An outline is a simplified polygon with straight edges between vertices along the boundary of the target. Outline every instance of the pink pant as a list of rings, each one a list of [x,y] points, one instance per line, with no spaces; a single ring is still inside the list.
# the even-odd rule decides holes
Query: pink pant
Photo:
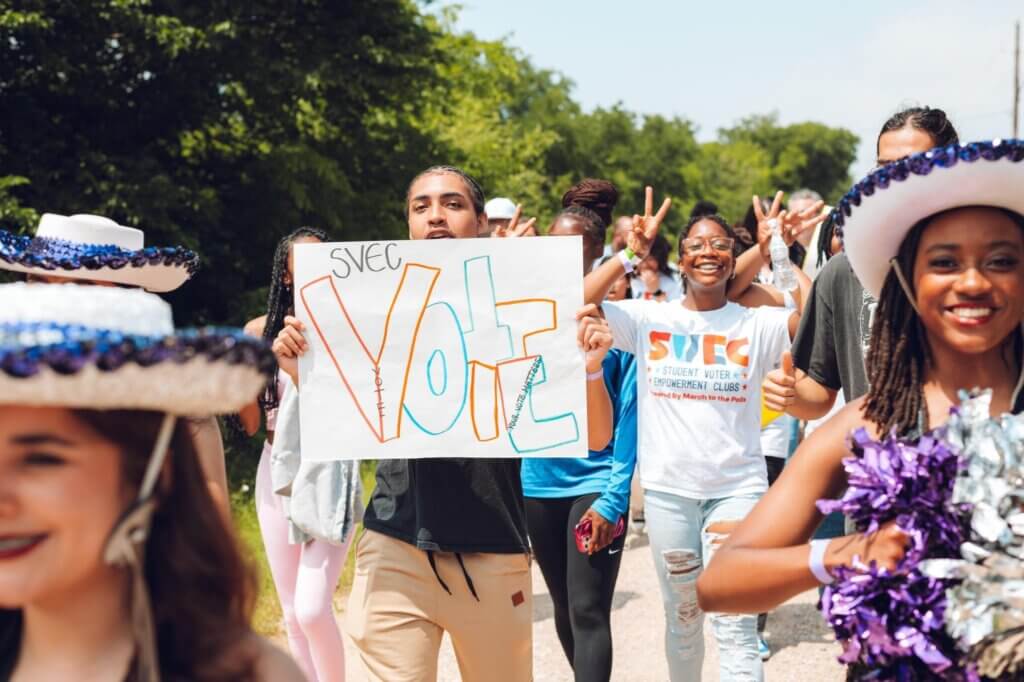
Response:
[[[333,594],[344,566],[351,536],[340,547],[317,539],[301,545],[289,544],[289,524],[285,515],[282,498],[273,493],[270,472],[270,445],[265,443],[257,471],[255,496],[258,520],[273,579],[280,601],[291,652],[310,682],[342,682],[345,678],[344,648],[333,610]]]

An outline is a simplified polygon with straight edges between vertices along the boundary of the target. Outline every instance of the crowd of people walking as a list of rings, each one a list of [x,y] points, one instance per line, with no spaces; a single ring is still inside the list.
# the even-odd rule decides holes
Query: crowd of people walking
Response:
[[[612,606],[624,545],[647,534],[663,601],[664,655],[673,682],[702,679],[705,613],[718,645],[721,680],[762,680],[770,649],[763,620],[781,603],[869,563],[894,571],[917,540],[897,519],[867,530],[815,504],[844,496],[851,432],[916,440],[945,423],[962,389],[990,388],[992,415],[1021,412],[1024,299],[1024,158],[1015,141],[993,141],[979,158],[938,108],[913,107],[886,119],[877,138],[877,169],[832,208],[810,189],[753,198],[746,216],[721,216],[713,203],[697,202],[684,225],[669,225],[671,201],[647,187],[642,215],[618,213],[619,191],[609,180],[586,178],[565,190],[561,210],[544,229],[510,198],[491,198],[470,175],[455,166],[432,166],[411,179],[403,204],[410,239],[513,239],[580,236],[584,296],[575,318],[586,374],[588,457],[575,459],[419,459],[378,461],[373,489],[363,491],[358,468],[340,443],[336,462],[302,458],[298,358],[310,349],[306,328],[295,314],[295,245],[331,241],[319,227],[299,227],[284,235],[268,264],[267,312],[238,330],[175,330],[169,306],[156,295],[186,285],[200,260],[188,248],[146,246],[142,232],[96,215],[44,215],[33,236],[0,232],[0,266],[24,280],[0,288],[0,680],[345,680],[344,630],[368,679],[389,682],[435,680],[442,637],[448,634],[465,681],[532,680],[532,561],[536,561],[551,596],[557,638],[577,681],[614,680]],[[290,657],[251,631],[254,583],[231,526],[221,432],[210,415],[231,415],[234,438],[266,433],[256,475],[255,502],[263,543],[283,617]],[[355,554],[355,576],[340,630],[332,598],[350,548]],[[871,667],[850,658],[850,677],[870,679]]]

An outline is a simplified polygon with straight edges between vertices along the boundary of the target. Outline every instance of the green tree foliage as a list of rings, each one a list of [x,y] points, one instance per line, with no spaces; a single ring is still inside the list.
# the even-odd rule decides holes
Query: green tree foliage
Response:
[[[755,143],[743,140],[730,143],[712,142],[701,145],[700,154],[694,161],[687,165],[686,172],[697,197],[717,203],[720,213],[732,222],[739,222],[751,204],[751,197],[754,193],[765,195],[775,190],[771,178],[771,167],[768,152]]]
[[[489,196],[509,195],[546,226],[559,208],[562,193],[582,176],[607,177],[620,186],[622,214],[640,211],[644,184],[676,200],[667,227],[674,233],[697,198],[715,200],[729,220],[739,220],[752,194],[810,186],[833,200],[845,187],[857,139],[850,132],[813,122],[781,126],[773,115],[753,116],[721,131],[716,142],[697,143],[694,126],[684,118],[634,114],[623,103],[586,112],[572,99],[572,83],[556,72],[538,68],[513,47],[454,30],[454,10],[431,15],[411,0],[382,0],[360,3],[319,0],[260,0],[242,3],[139,0],[23,0],[14,10],[0,1],[0,217],[7,228],[28,230],[43,212],[96,212],[145,229],[151,243],[183,243],[201,252],[204,266],[194,281],[172,296],[179,321],[190,323],[238,323],[262,311],[273,246],[280,236],[303,223],[324,226],[339,240],[405,237],[403,198],[410,178],[429,165],[454,162],[478,176]]]
[[[560,142],[551,153],[551,176],[558,179],[557,196],[575,181],[585,176],[604,177],[616,183],[621,195],[619,209],[624,215],[643,211],[643,188],[649,184],[655,187],[659,198],[664,195],[672,196],[676,202],[667,223],[674,231],[682,205],[695,197],[693,184],[686,174],[687,165],[700,155],[692,124],[681,118],[667,118],[655,115],[640,117],[626,110],[621,104],[607,109],[599,108],[588,114],[576,113],[566,124]]]
[[[572,97],[572,83],[558,73],[534,66],[524,55],[500,41],[486,41],[454,29],[454,11],[429,14],[411,0],[255,0],[251,2],[152,0],[0,0],[0,223],[4,228],[30,232],[42,212],[98,213],[146,230],[150,244],[184,243],[202,253],[203,266],[194,281],[171,296],[178,323],[240,323],[263,311],[274,245],[282,235],[302,224],[322,225],[339,241],[406,236],[403,198],[411,177],[431,164],[460,164],[479,178],[489,196],[509,195],[546,226],[559,209],[563,191],[585,176],[610,178],[621,188],[620,213],[640,212],[645,184],[676,200],[667,225],[672,237],[697,198],[714,199],[729,220],[740,220],[752,193],[809,186],[834,199],[846,185],[857,139],[851,133],[811,122],[781,127],[773,116],[754,116],[720,132],[717,142],[698,144],[693,124],[682,118],[635,114],[622,103],[586,113]],[[258,453],[241,445],[229,449],[229,469],[235,485],[251,479]]]
[[[828,200],[837,200],[850,186],[849,168],[856,157],[857,137],[847,130],[831,128],[820,123],[807,122],[780,127],[776,114],[749,116],[732,127],[719,131],[719,140],[726,145],[749,144],[758,147],[767,154],[769,188],[792,190],[803,188],[813,188]]]
[[[439,23],[437,47],[447,58],[438,65],[433,89],[423,93],[417,107],[422,114],[419,124],[423,133],[438,142],[447,155],[436,161],[461,166],[478,179],[489,195],[511,196],[526,206],[538,206],[544,202],[543,189],[546,178],[544,153],[557,139],[557,134],[540,119],[528,115],[536,98],[562,94],[568,102],[568,87],[558,82],[550,72],[537,71],[516,51],[497,41],[480,41],[471,34],[459,34],[450,29],[455,17],[449,9]]]
[[[195,281],[175,296],[179,317],[194,322],[241,321],[239,294],[265,285],[273,246],[282,233],[304,222],[329,226],[338,238],[399,237],[403,218],[393,202],[402,178],[414,171],[437,144],[410,124],[411,94],[434,77],[436,63],[444,59],[435,44],[436,37],[414,5],[405,0],[378,0],[372,3],[275,1],[251,2],[148,2],[144,0],[83,0],[79,2],[29,1],[0,15],[0,166],[5,174],[27,178],[29,183],[10,189],[21,206],[62,213],[97,212],[145,229],[151,243],[182,242],[201,251],[205,265]]]

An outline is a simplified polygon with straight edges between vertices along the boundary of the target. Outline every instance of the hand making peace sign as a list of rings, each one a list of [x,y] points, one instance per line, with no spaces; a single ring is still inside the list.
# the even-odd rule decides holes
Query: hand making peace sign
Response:
[[[663,221],[671,206],[671,198],[666,198],[656,214],[652,215],[653,203],[653,187],[647,186],[645,190],[645,208],[643,216],[633,215],[633,226],[631,232],[627,233],[627,247],[635,253],[640,258],[646,257]]]
[[[783,195],[783,191],[777,191],[767,215],[764,213],[760,197],[755,194],[752,198],[753,209],[758,222],[758,232],[757,236],[758,244],[764,258],[768,260],[768,250],[774,225],[778,224],[782,238],[788,247],[796,240],[796,238],[808,230],[812,230],[825,219],[826,215],[821,212],[825,202],[820,200],[800,211],[795,213],[780,210]]]
[[[524,237],[533,227],[538,219],[535,217],[531,218],[521,225],[517,224],[521,216],[522,208],[518,203],[507,227],[498,227],[492,232],[491,237],[496,238]]]

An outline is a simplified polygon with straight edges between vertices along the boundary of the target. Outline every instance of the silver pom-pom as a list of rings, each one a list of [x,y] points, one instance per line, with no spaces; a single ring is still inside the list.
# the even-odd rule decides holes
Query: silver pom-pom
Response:
[[[967,648],[981,675],[992,678],[1024,673],[1024,416],[1006,415],[997,420],[989,417],[991,391],[961,394],[962,407],[949,421],[949,439],[961,447],[962,468],[954,489],[953,502],[971,505],[971,539],[960,547],[963,561],[936,562],[927,569],[938,576],[963,578],[963,582],[947,591],[946,629]]]

